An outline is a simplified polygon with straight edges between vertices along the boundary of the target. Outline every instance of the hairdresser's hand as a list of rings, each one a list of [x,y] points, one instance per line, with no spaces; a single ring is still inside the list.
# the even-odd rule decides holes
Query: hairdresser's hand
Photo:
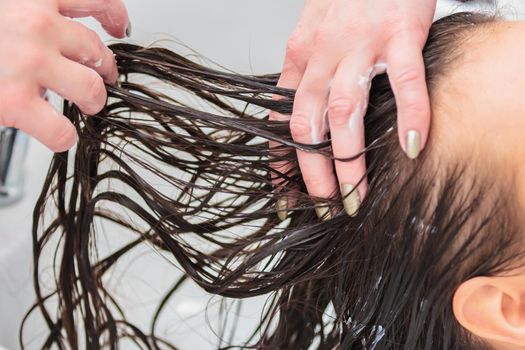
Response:
[[[65,151],[75,144],[77,137],[75,129],[68,119],[56,112],[43,98],[46,88],[75,103],[87,114],[98,113],[104,105],[107,97],[104,83],[115,83],[118,75],[114,55],[101,41],[97,34],[79,23],[67,18],[94,16],[111,36],[122,38],[128,29],[128,19],[127,12],[122,0],[0,0],[0,125],[16,127],[33,136],[54,151]]]
[[[296,143],[315,144],[324,141],[330,133],[334,158],[342,159],[361,153],[365,146],[363,118],[366,112],[371,81],[374,76],[387,71],[395,94],[398,108],[398,128],[401,145],[410,158],[416,158],[426,141],[430,122],[430,110],[422,52],[435,11],[436,0],[307,0],[299,23],[289,41],[279,86],[297,90],[293,112],[290,122],[291,133]],[[309,193],[313,197],[328,198],[340,191],[344,198],[346,212],[350,215],[355,214],[367,189],[365,174],[366,168],[364,156],[350,162],[333,161],[317,154],[298,151],[298,158],[301,171]],[[318,208],[318,215],[328,218],[331,213],[325,208]],[[287,116],[272,113],[271,120],[286,120]],[[276,164],[277,171],[286,172],[286,167]],[[359,191],[353,191],[356,185]]]

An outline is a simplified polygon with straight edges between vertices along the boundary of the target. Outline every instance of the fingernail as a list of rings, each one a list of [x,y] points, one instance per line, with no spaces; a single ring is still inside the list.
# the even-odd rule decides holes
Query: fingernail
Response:
[[[332,217],[330,209],[328,206],[320,206],[315,208],[316,213],[319,218],[324,221],[330,220]]]
[[[407,132],[406,137],[406,152],[407,156],[411,159],[417,159],[421,151],[421,137],[419,132],[417,131],[411,130]]]
[[[125,33],[128,38],[131,37],[132,33],[132,26],[131,21],[128,21],[127,28],[126,26],[126,31]]]
[[[343,202],[346,213],[351,217],[355,216],[359,209],[361,202],[359,194],[355,186],[350,184],[341,184],[341,191],[343,198]]]
[[[278,218],[282,221],[284,221],[286,220],[288,216],[288,212],[287,208],[288,204],[287,198],[281,198],[277,201],[276,205],[277,213]]]

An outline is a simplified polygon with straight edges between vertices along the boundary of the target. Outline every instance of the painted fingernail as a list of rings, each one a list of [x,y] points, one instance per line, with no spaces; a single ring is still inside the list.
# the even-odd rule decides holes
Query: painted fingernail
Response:
[[[125,33],[128,38],[131,37],[132,33],[132,26],[131,21],[128,21],[127,28],[126,26],[126,31]]]
[[[343,197],[343,203],[346,213],[350,216],[354,217],[357,213],[361,204],[360,196],[355,186],[350,184],[341,184],[341,193]]]
[[[414,130],[411,130],[407,132],[406,137],[406,152],[407,156],[411,159],[417,159],[421,151],[421,137],[419,132]]]
[[[332,217],[330,209],[328,206],[319,206],[315,208],[316,213],[319,218],[324,221],[330,220]]]
[[[286,220],[288,216],[288,212],[287,208],[288,204],[287,198],[281,198],[277,201],[276,205],[277,213],[278,218],[282,221],[284,221]]]

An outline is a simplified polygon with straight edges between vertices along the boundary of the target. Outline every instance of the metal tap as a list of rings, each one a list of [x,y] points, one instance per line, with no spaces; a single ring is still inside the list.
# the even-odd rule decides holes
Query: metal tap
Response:
[[[24,173],[23,169],[29,140],[28,136],[16,129],[7,127],[0,127],[0,206],[6,206],[15,202],[22,198],[24,191]]]

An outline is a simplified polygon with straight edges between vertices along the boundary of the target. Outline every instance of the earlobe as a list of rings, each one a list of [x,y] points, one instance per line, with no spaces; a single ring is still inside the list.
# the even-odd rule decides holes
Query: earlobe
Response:
[[[456,290],[453,300],[453,309],[456,319],[464,328],[483,340],[508,344],[516,346],[525,346],[525,296],[525,281],[523,276],[510,276],[508,277],[476,277],[465,282]]]

